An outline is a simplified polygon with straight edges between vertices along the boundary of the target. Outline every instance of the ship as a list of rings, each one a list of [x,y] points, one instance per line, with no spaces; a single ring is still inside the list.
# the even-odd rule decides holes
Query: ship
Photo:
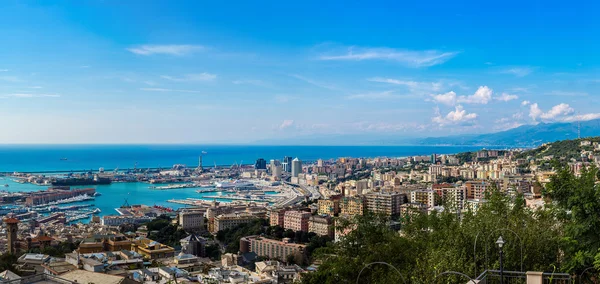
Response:
[[[107,185],[112,183],[111,179],[109,178],[96,177],[92,178],[82,177],[80,178],[67,178],[57,179],[53,181],[52,180],[52,185],[55,186],[77,186],[98,185]]]

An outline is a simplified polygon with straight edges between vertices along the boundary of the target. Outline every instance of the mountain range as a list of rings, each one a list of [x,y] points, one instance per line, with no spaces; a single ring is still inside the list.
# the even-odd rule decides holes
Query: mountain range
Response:
[[[253,144],[270,145],[390,145],[431,145],[458,146],[492,146],[515,147],[535,147],[544,143],[562,140],[590,137],[600,135],[600,119],[587,121],[564,123],[541,123],[533,125],[524,125],[508,130],[493,133],[477,134],[455,135],[439,137],[412,138],[402,137],[393,134],[377,135],[363,135],[359,134],[347,135],[330,135],[306,136],[282,139],[273,139],[257,141]]]

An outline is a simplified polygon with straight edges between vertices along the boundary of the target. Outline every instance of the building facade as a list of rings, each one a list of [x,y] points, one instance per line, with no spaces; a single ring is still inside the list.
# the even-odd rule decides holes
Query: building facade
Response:
[[[290,243],[288,238],[281,241],[275,240],[257,236],[248,236],[240,239],[240,250],[242,253],[253,252],[260,256],[267,257],[273,259],[279,259],[285,261],[289,255],[297,256],[300,255],[304,255],[306,246],[301,244]]]
[[[308,221],[311,216],[311,212],[293,211],[286,211],[284,214],[284,229],[290,229],[294,231],[299,231],[308,232]]]
[[[179,224],[184,230],[189,231],[198,231],[204,229],[204,212],[197,210],[189,209],[185,209],[179,213]]]

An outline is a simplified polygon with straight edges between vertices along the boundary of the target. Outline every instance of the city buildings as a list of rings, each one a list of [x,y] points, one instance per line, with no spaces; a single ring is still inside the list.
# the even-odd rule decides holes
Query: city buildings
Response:
[[[316,234],[322,236],[328,236],[333,239],[334,235],[334,230],[333,225],[332,218],[328,216],[310,216],[308,223],[308,231]]]
[[[299,231],[308,232],[309,228],[308,223],[311,213],[310,212],[296,211],[286,211],[284,214],[284,229],[290,229],[294,231]]]
[[[333,196],[328,199],[319,199],[317,205],[318,203],[318,214],[324,215],[323,214],[331,216],[337,215],[340,211],[340,202],[341,196]]]
[[[156,259],[163,258],[174,257],[175,253],[173,248],[169,246],[162,244],[147,238],[139,237],[134,240],[131,246],[131,250],[144,256],[151,259]]]
[[[266,164],[266,160],[262,158],[258,158],[255,163],[254,168],[258,170],[265,170],[267,169]]]
[[[363,215],[365,208],[364,199],[361,197],[342,197],[339,203],[340,211],[341,214],[348,215]]]
[[[415,190],[410,193],[410,202],[413,203],[419,203],[423,204],[428,208],[434,207],[436,205],[435,196],[436,195],[434,191],[425,189],[421,189],[419,190]]]
[[[179,224],[182,228],[187,231],[198,231],[204,229],[204,213],[202,209],[197,210],[193,209],[183,209],[179,214]]]
[[[286,172],[291,173],[292,169],[292,164],[293,158],[288,156],[286,156],[283,158],[282,165],[283,171]]]
[[[393,192],[374,192],[365,195],[366,206],[366,210],[372,213],[379,214],[383,214],[389,216],[396,216],[400,214],[400,205],[405,204],[406,194],[404,194]]]
[[[306,245],[291,243],[289,239],[285,239],[281,241],[266,238],[257,236],[250,236],[240,239],[240,253],[254,252],[259,256],[268,257],[272,259],[278,259],[283,261],[287,261],[288,256],[291,255],[295,257],[302,257],[305,253]]]
[[[302,162],[297,158],[296,158],[292,160],[291,173],[293,178],[294,177],[298,177],[301,172],[302,174]]]
[[[225,214],[214,217],[214,227],[211,233],[216,233],[219,231],[226,229],[233,228],[241,224],[249,223],[257,218],[257,217],[251,214],[247,213],[231,213],[229,214]]]
[[[123,224],[141,224],[149,222],[153,220],[154,219],[153,217],[143,216],[118,215],[106,215],[108,216],[103,216],[101,219],[101,224],[104,226],[119,226]]]

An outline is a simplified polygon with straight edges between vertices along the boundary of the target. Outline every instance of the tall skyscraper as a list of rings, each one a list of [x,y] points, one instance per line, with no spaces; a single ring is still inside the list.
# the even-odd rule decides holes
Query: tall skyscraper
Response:
[[[298,176],[302,171],[302,162],[297,158],[296,158],[292,160],[291,165],[292,165],[291,168],[292,177],[298,177]]]
[[[284,156],[282,164],[284,173],[285,172],[291,172],[292,161],[292,157],[288,156]]]
[[[262,158],[260,158],[256,160],[255,165],[255,169],[266,169],[266,160]]]

